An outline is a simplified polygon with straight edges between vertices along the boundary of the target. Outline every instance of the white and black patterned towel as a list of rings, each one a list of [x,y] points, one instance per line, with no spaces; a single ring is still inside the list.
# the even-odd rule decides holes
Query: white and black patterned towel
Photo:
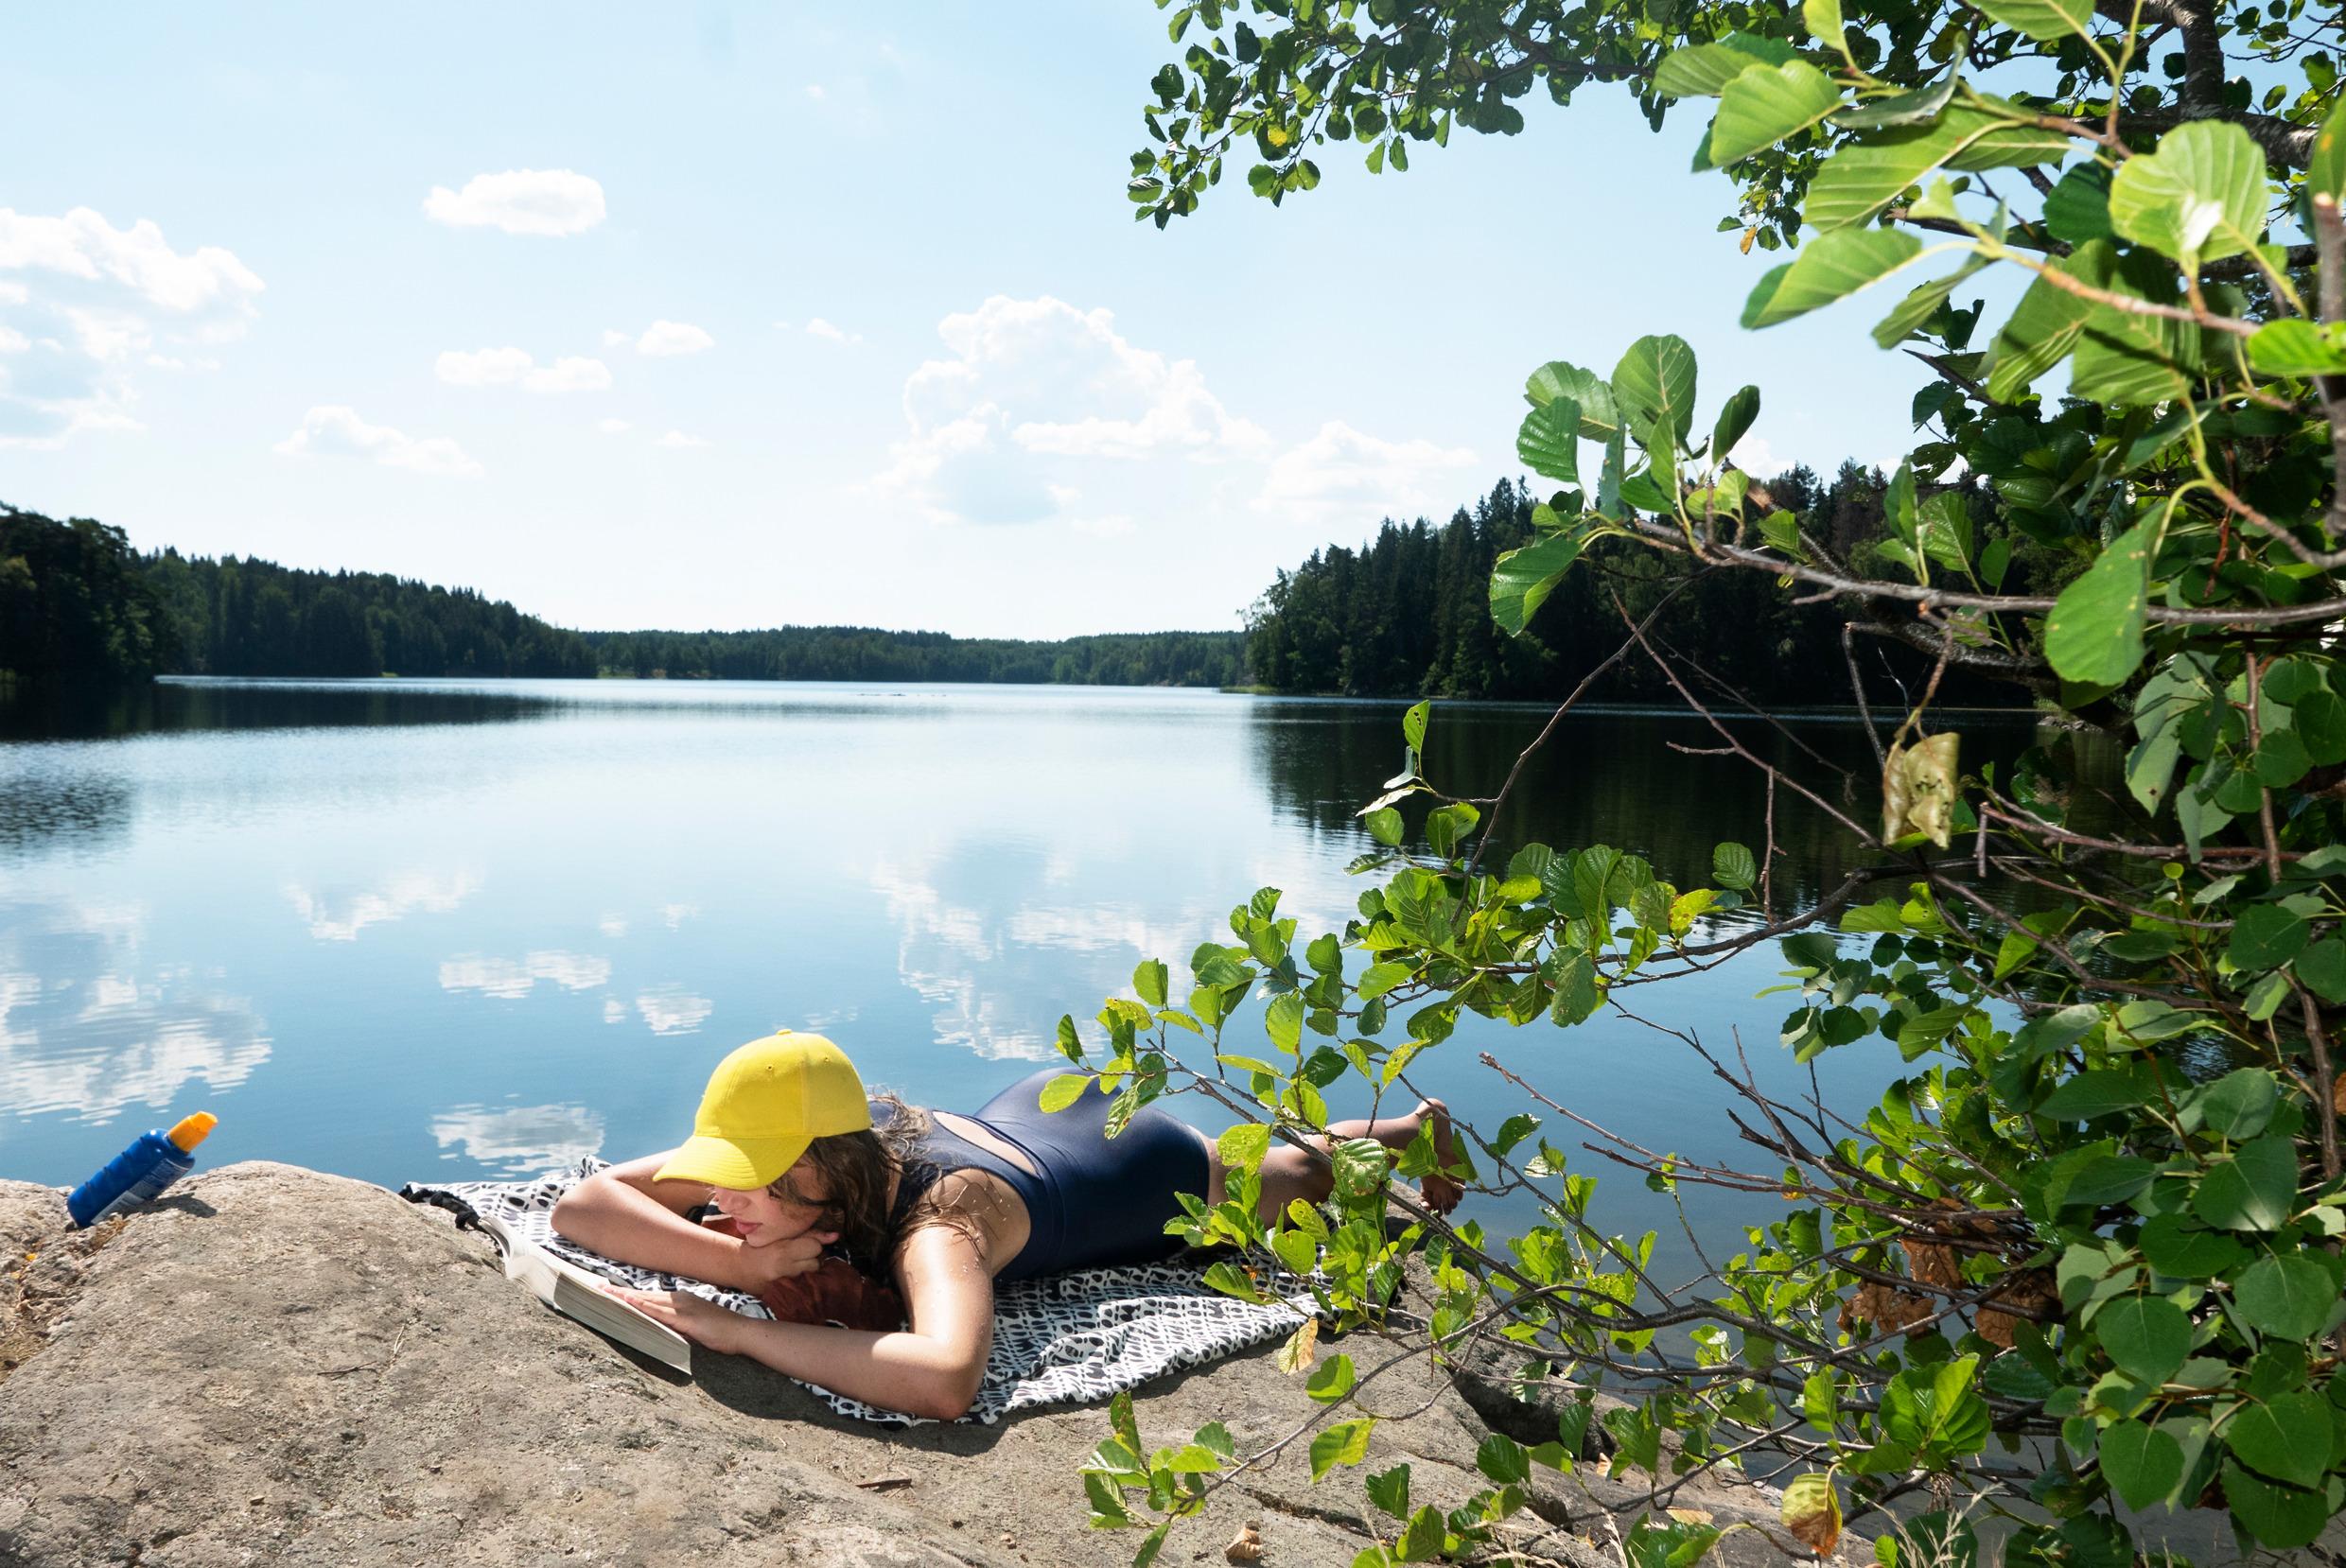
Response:
[[[1165,1372],[1199,1366],[1290,1333],[1310,1311],[1309,1295],[1296,1295],[1293,1305],[1245,1303],[1205,1286],[1196,1266],[1168,1263],[1086,1270],[997,1284],[993,1343],[981,1386],[964,1420],[991,1424],[1012,1411],[1060,1402],[1094,1402]],[[725,1287],[641,1269],[579,1247],[551,1231],[548,1215],[563,1193],[607,1163],[589,1157],[569,1169],[524,1182],[410,1183],[400,1190],[403,1197],[449,1209],[467,1220],[492,1213],[531,1240],[577,1265],[636,1290],[685,1290],[761,1319],[772,1315],[755,1298]],[[807,1385],[814,1395],[842,1416],[886,1423],[912,1424],[918,1420]]]

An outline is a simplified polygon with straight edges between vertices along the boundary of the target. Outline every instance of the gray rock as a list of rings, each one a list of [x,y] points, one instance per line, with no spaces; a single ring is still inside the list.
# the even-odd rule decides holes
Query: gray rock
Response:
[[[1097,1407],[1042,1412],[989,1428],[931,1425],[905,1431],[842,1421],[788,1381],[753,1363],[703,1354],[700,1378],[687,1383],[621,1350],[503,1281],[485,1239],[379,1188],[288,1166],[249,1162],[195,1176],[152,1210],[83,1234],[68,1231],[59,1193],[0,1181],[0,1564],[137,1563],[156,1568],[254,1564],[1055,1564],[1128,1562],[1140,1536],[1091,1532],[1077,1467],[1108,1430]],[[1348,1565],[1369,1539],[1360,1471],[1311,1486],[1303,1439],[1267,1468],[1222,1489],[1172,1536],[1163,1562],[1217,1561],[1244,1522],[1256,1522],[1272,1568]],[[1315,1408],[1265,1350],[1150,1385],[1135,1399],[1144,1439],[1153,1447],[1221,1419],[1245,1448],[1298,1430]],[[1488,1430],[1466,1401],[1420,1362],[1397,1368],[1367,1391],[1374,1409],[1425,1414],[1377,1428],[1369,1471],[1410,1461],[1416,1498],[1454,1506],[1479,1488],[1473,1455]],[[1529,1560],[1619,1565],[1602,1514],[1640,1490],[1587,1468],[1547,1486],[1510,1537]],[[1773,1499],[1752,1487],[1710,1487],[1696,1507],[1773,1516]]]

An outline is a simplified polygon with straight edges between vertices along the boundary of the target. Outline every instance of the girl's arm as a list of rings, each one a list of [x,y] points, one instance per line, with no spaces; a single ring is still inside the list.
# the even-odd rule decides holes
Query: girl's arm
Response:
[[[756,1292],[771,1282],[811,1270],[836,1233],[816,1231],[756,1247],[686,1219],[685,1212],[707,1198],[706,1184],[655,1179],[655,1174],[674,1154],[670,1151],[609,1167],[579,1183],[558,1201],[550,1218],[554,1230],[569,1240],[606,1256],[650,1269]]]
[[[899,1250],[898,1272],[912,1320],[906,1331],[878,1333],[749,1318],[687,1294],[647,1294],[614,1289],[613,1293],[712,1350],[752,1357],[782,1372],[852,1398],[908,1414],[947,1421],[966,1414],[980,1385],[990,1345],[993,1315],[992,1282],[975,1241],[950,1226],[928,1226],[913,1231]]]

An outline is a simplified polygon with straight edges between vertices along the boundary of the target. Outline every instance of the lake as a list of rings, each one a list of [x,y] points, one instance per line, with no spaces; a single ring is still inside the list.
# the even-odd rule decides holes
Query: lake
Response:
[[[0,1176],[74,1183],[141,1131],[201,1107],[221,1118],[201,1162],[275,1159],[383,1183],[530,1174],[590,1152],[622,1159],[684,1137],[708,1070],[730,1047],[780,1025],[826,1032],[849,1051],[869,1081],[932,1106],[966,1108],[1046,1060],[1059,1017],[1089,1018],[1147,955],[1182,964],[1259,885],[1279,886],[1305,934],[1340,927],[1362,886],[1344,867],[1371,844],[1352,815],[1401,764],[1400,702],[1272,699],[1191,690],[754,683],[178,681],[73,715],[0,715]],[[1502,834],[1636,850],[1681,885],[1706,880],[1714,842],[1762,843],[1766,800],[1759,775],[1735,759],[1678,753],[1717,740],[1682,716],[1614,712],[1570,717],[1519,782]],[[1522,1106],[1474,1056],[1490,1048],[1557,1101],[1659,1149],[1738,1159],[1723,1089],[1683,1046],[1629,1021],[1603,1016],[1569,1032],[1471,1019],[1410,1076],[1487,1127]],[[1804,1082],[1777,1042],[1784,1001],[1753,999],[1781,969],[1774,945],[1640,998],[1640,1008],[1724,1048],[1736,1033],[1773,1083]],[[1457,794],[1491,794],[1545,709],[1435,705],[1428,775]],[[1777,798],[1778,905],[1840,880],[1848,852],[1818,811]],[[1856,774],[1852,815],[1875,810],[1868,744],[1854,722],[1819,717],[1784,735],[1742,725],[1754,748],[1791,763],[1803,746]],[[1828,1054],[1824,1087],[1854,1110],[1899,1071],[1895,1050],[1878,1039]],[[1684,1258],[1667,1203],[1619,1171],[1600,1190],[1603,1224],[1663,1229],[1662,1258]],[[1687,1193],[1704,1230],[1781,1213],[1779,1202]],[[2029,744],[2027,719],[1967,720],[1968,763]],[[1495,1228],[1527,1217],[1521,1200],[1481,1207]],[[1194,1095],[1172,1103],[1209,1129],[1224,1124]]]

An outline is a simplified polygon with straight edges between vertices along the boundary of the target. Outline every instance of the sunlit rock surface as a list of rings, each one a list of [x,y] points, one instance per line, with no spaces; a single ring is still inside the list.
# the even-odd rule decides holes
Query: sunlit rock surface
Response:
[[[68,1232],[60,1193],[0,1180],[0,1564],[695,1564],[1125,1563],[1140,1535],[1090,1531],[1077,1467],[1107,1430],[1100,1408],[1057,1410],[989,1427],[884,1429],[839,1420],[787,1381],[750,1362],[704,1354],[696,1382],[670,1379],[505,1282],[485,1239],[376,1187],[284,1165],[245,1163],[191,1177],[158,1208],[85,1234]],[[1368,1541],[1359,1471],[1312,1487],[1301,1440],[1266,1471],[1229,1484],[1172,1536],[1164,1562],[1217,1561],[1246,1522],[1257,1524],[1269,1564],[1348,1566]],[[1313,1414],[1298,1379],[1276,1372],[1269,1349],[1148,1385],[1136,1400],[1143,1436],[1153,1447],[1219,1418],[1247,1448],[1291,1433]],[[1369,1471],[1411,1462],[1415,1501],[1457,1504],[1477,1488],[1473,1455],[1487,1429],[1460,1394],[1413,1363],[1380,1378],[1365,1394],[1378,1412],[1426,1414],[1378,1428]],[[1584,1464],[1578,1478],[1549,1477],[1509,1538],[1531,1561],[1619,1564],[1603,1511],[1641,1491]],[[1773,1496],[1748,1487],[1678,1498],[1717,1519],[1774,1518]],[[1775,1559],[1749,1531],[1729,1540],[1730,1560]]]

